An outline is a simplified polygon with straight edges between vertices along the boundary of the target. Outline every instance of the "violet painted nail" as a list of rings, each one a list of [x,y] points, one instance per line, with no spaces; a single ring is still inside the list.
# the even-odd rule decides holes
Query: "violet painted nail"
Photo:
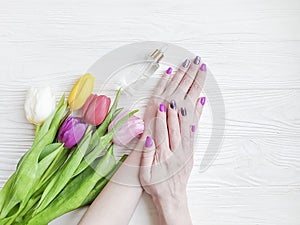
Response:
[[[182,116],[186,116],[187,114],[186,108],[184,106],[183,108],[182,106],[181,111]]]
[[[172,68],[170,67],[166,70],[166,74],[171,74],[172,72]]]
[[[185,68],[187,68],[189,65],[190,64],[190,60],[188,59],[187,59],[183,62],[182,66]]]
[[[152,139],[149,135],[148,137],[147,135],[145,143],[145,147],[150,148],[148,147],[152,147],[153,143]]]
[[[201,59],[199,56],[196,56],[194,60],[194,64],[198,65],[200,63]]]
[[[206,71],[206,64],[203,63],[200,68],[201,71]]]
[[[170,107],[175,110],[176,110],[177,107],[176,102],[175,100],[171,100],[170,103]]]
[[[191,130],[193,132],[195,132],[196,128],[196,126],[194,125],[192,125]]]
[[[165,104],[160,104],[159,110],[162,112],[166,112],[166,108]]]
[[[206,101],[206,97],[201,97],[200,102],[202,106],[204,105]]]

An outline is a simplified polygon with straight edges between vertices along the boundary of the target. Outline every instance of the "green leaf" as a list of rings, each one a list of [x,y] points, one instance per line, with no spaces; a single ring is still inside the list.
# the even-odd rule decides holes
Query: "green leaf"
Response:
[[[78,167],[74,173],[73,176],[74,177],[81,173],[84,170],[97,158],[98,158],[105,149],[107,145],[111,142],[112,138],[112,135],[106,135],[101,137],[99,142],[95,149],[92,151],[86,156],[83,159],[80,163]]]
[[[112,139],[115,134],[128,119],[137,112],[138,112],[138,110],[134,110],[120,119],[116,124],[112,130],[105,135],[100,137],[99,139],[98,146],[97,146],[84,157],[84,158],[75,172],[73,176],[75,176],[79,174],[80,173],[92,163],[96,158],[100,156],[100,155],[106,147],[112,140]]]
[[[0,219],[0,225],[8,225],[12,224],[12,223],[14,219],[15,218],[8,217],[6,218],[4,218]]]
[[[50,165],[54,160],[59,153],[64,150],[66,151],[63,146],[63,143],[54,143],[47,146],[46,147],[48,155],[44,155],[43,158],[41,157],[39,158],[42,158],[39,162],[38,167],[38,172],[37,177],[39,178],[43,177],[42,176],[49,167]]]
[[[67,106],[65,102],[61,107],[58,108],[51,124],[51,128],[49,130],[38,142],[34,142],[33,146],[25,156],[17,169],[13,184],[11,185],[11,189],[6,198],[10,200],[5,202],[1,212],[1,217],[5,217],[10,211],[12,209],[17,205],[21,203],[24,199],[28,198],[28,196],[38,181],[37,179],[38,169],[38,160],[40,155],[42,151],[48,144],[52,143],[56,135],[59,121],[62,117]]]
[[[48,117],[41,127],[39,131],[37,136],[36,137],[32,146],[32,147],[36,145],[40,140],[48,131],[53,119],[57,113],[60,108],[64,105],[65,93],[61,98],[57,106],[55,111]],[[27,151],[21,158],[18,163],[17,166],[18,169],[20,165],[21,164],[28,153]]]
[[[54,143],[47,145],[41,153],[38,160],[39,162],[41,161],[50,154],[57,150],[58,149],[62,147],[63,147],[63,143]]]
[[[17,223],[18,224],[23,225],[24,223],[23,219],[25,215],[31,215],[35,208],[35,207],[40,199],[41,197],[41,195],[36,195],[38,196],[32,196],[27,203],[25,208],[23,209],[21,213],[18,214],[17,219],[16,217],[13,224]]]
[[[58,104],[57,105],[56,109],[46,120],[41,127],[39,131],[37,136],[36,137],[33,145],[34,145],[38,142],[39,142],[42,137],[47,133],[50,128],[50,126],[54,118],[57,114],[58,112],[65,103],[65,94],[63,94]]]
[[[89,167],[82,173],[77,176],[73,179],[68,184],[56,198],[42,211],[30,218],[27,224],[28,225],[47,224],[54,219],[68,212],[80,207],[86,198],[93,189],[96,183],[101,179],[107,175],[114,167],[116,163],[113,154],[113,148],[111,147],[106,153],[99,161],[99,162],[96,166],[96,171]]]
[[[44,174],[45,172],[53,162],[56,158],[63,150],[64,152],[63,144],[61,143],[54,143],[44,147],[47,148],[49,152],[48,151],[49,154],[42,159],[38,164],[37,177],[38,180],[41,180],[41,178]],[[21,213],[25,211],[26,212],[24,208],[27,207],[29,201],[33,194],[37,189],[37,187],[34,188],[33,187],[27,195],[26,198],[22,201],[18,210],[15,214],[17,214],[14,216],[18,216]],[[53,152],[49,153],[51,149],[51,151]]]
[[[108,114],[105,119],[94,133],[92,137],[92,138],[89,150],[91,150],[95,148],[98,144],[99,142],[99,138],[100,138],[105,134],[113,116],[117,108],[118,103],[121,92],[121,88],[120,88],[117,93],[113,104]]]
[[[5,186],[1,189],[0,194],[0,215],[3,207],[4,207],[4,202],[5,204],[8,195],[11,189],[14,182],[14,181],[16,174],[15,172],[14,172],[7,181],[4,185]]]
[[[72,177],[76,169],[84,156],[87,149],[88,148],[91,137],[91,132],[84,136],[84,137],[74,152],[61,170],[60,170],[56,179],[52,179],[48,186],[46,188],[42,196],[37,209],[36,212],[37,213],[43,210],[59,193],[62,190]]]
[[[123,155],[122,157],[117,164],[109,174],[105,177],[104,177],[100,180],[97,183],[88,195],[86,199],[82,202],[81,206],[83,206],[91,204],[94,200],[99,194],[115,173],[120,167],[124,161],[125,161],[128,156],[129,155]]]
[[[113,121],[116,117],[124,108],[120,108],[116,109],[111,119]]]
[[[58,154],[49,167],[45,172],[40,180],[39,184],[36,189],[40,189],[42,185],[44,185],[48,180],[52,178],[52,177],[58,169],[59,170],[66,160],[69,154],[69,152],[67,149],[63,149],[62,151],[58,153]]]

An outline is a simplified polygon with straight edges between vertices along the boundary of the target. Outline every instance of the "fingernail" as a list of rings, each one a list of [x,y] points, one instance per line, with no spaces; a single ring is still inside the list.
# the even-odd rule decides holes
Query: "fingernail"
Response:
[[[204,105],[206,101],[206,97],[201,97],[200,102],[202,106]]]
[[[166,108],[165,104],[160,104],[160,107],[159,108],[161,112],[166,112]]]
[[[195,132],[196,128],[196,126],[194,125],[192,125],[191,130],[193,132]]]
[[[184,106],[183,108],[182,106],[181,111],[182,116],[186,116],[187,114],[186,108]]]
[[[187,59],[183,62],[182,66],[185,68],[187,68],[189,65],[190,64],[190,60],[188,59]]]
[[[175,100],[171,100],[170,103],[170,107],[175,110],[176,110],[177,106]]]
[[[194,60],[194,64],[198,65],[200,63],[201,59],[199,56],[196,56]]]
[[[146,139],[145,143],[145,147],[149,148],[150,147],[153,145],[153,142],[151,137],[149,136],[147,136]]]
[[[171,74],[172,72],[172,68],[170,67],[166,70],[166,74]]]
[[[201,71],[206,71],[206,64],[203,63],[200,68]]]

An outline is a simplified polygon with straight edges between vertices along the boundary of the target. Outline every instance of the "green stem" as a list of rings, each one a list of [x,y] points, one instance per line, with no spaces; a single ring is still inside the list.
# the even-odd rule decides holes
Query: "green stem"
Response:
[[[68,106],[67,110],[68,110],[64,117],[62,119],[59,125],[60,128],[62,124],[69,116],[70,116],[71,112],[70,108]]]
[[[36,125],[35,138],[37,137],[41,127],[40,125]]]

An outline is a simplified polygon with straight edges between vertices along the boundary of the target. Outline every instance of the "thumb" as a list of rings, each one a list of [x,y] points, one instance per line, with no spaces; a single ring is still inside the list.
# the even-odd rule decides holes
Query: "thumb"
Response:
[[[142,156],[141,161],[140,175],[140,179],[141,183],[143,186],[148,185],[151,179],[151,174],[152,166],[154,161],[155,153],[155,145],[153,139],[152,140],[151,136],[147,136],[146,138]]]
[[[146,138],[144,147],[141,162],[141,166],[144,167],[151,167],[154,161],[155,151],[155,145],[153,139],[152,140],[151,136],[147,136]]]

